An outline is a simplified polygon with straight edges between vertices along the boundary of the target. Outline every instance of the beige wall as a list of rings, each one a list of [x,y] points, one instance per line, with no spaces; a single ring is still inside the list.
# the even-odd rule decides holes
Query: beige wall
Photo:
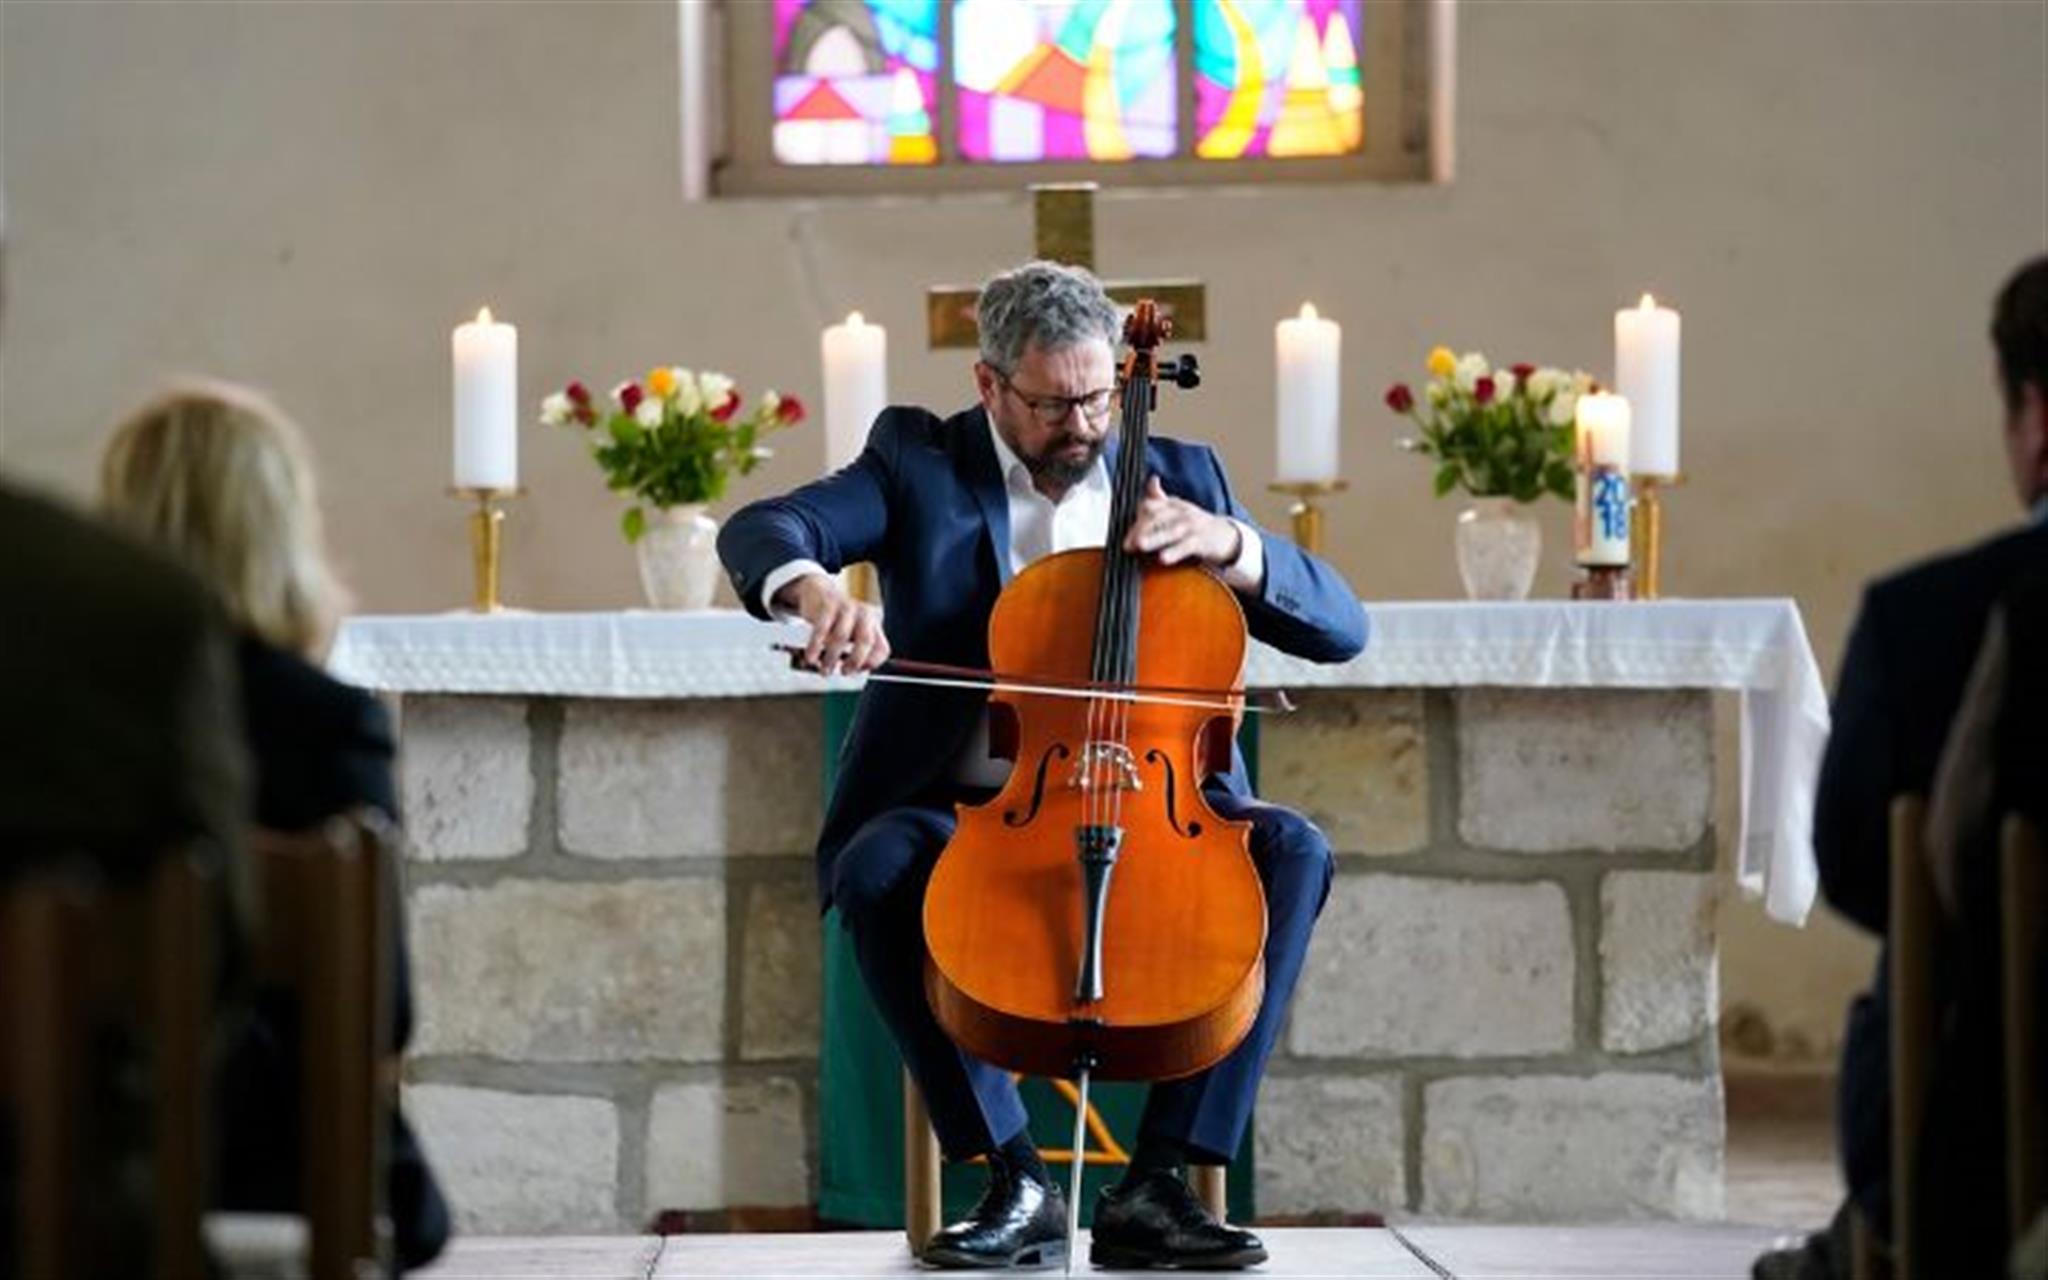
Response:
[[[1254,510],[1278,523],[1282,508],[1269,494],[1273,321],[1308,298],[1345,323],[1348,498],[1332,515],[1333,556],[1368,598],[1442,597],[1458,588],[1448,549],[1455,504],[1430,500],[1424,466],[1395,452],[1380,390],[1416,370],[1430,342],[1606,371],[1612,308],[1648,287],[1685,310],[1685,487],[1670,502],[1669,585],[1687,595],[1795,595],[1831,671],[1862,578],[2010,519],[1984,335],[1989,297],[2007,270],[2048,243],[2048,8],[2030,3],[1467,3],[1462,6],[1458,182],[1447,187],[1349,186],[1106,196],[1097,221],[1100,261],[1114,273],[1197,273],[1212,286],[1206,387],[1166,406],[1165,429],[1217,439]],[[771,381],[816,399],[816,331],[856,305],[892,328],[896,396],[950,406],[967,394],[962,361],[919,349],[921,285],[979,278],[1029,246],[1029,208],[1017,198],[683,206],[678,199],[674,8],[652,4],[8,5],[0,6],[0,142],[9,212],[8,314],[0,356],[0,458],[8,470],[82,492],[109,420],[166,374],[198,369],[268,385],[310,427],[324,472],[333,539],[367,610],[438,610],[467,598],[462,520],[447,497],[448,328],[485,300],[520,325],[526,400],[572,376],[605,382],[660,361],[723,368],[753,387]],[[633,603],[638,589],[610,499],[573,439],[535,429],[524,439],[526,497],[509,521],[509,598],[538,608],[601,608]],[[1835,929],[1776,930],[1745,904],[1726,909],[1725,990],[1824,1049],[1868,953]],[[799,482],[819,465],[815,427],[734,494],[742,498]],[[1546,593],[1563,585],[1563,509],[1547,513]]]

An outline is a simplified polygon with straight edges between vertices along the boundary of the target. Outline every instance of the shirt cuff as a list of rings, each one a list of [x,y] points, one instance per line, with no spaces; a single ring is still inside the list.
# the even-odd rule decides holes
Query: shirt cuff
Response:
[[[788,620],[800,616],[793,611],[778,607],[774,602],[777,594],[787,584],[810,573],[826,574],[826,570],[817,562],[807,559],[798,559],[784,563],[768,573],[763,582],[761,601],[765,613],[777,620]]]
[[[1222,570],[1221,576],[1226,585],[1239,592],[1255,594],[1262,589],[1265,569],[1262,538],[1258,530],[1247,522],[1229,518],[1241,533],[1241,546],[1237,558]]]

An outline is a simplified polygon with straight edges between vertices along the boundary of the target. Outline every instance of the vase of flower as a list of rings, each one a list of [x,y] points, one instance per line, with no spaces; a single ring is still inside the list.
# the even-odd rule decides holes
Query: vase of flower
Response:
[[[647,513],[641,537],[634,543],[642,585],[649,605],[655,609],[694,610],[709,608],[721,572],[715,544],[719,526],[708,514],[705,503],[693,503],[653,509]]]
[[[679,367],[657,367],[643,381],[625,381],[612,390],[609,404],[600,406],[582,382],[574,382],[542,401],[542,422],[587,433],[592,454],[612,490],[630,495],[634,503],[621,514],[621,532],[636,549],[641,579],[648,602],[657,609],[701,609],[709,607],[721,571],[716,552],[717,523],[708,513],[708,504],[723,496],[732,474],[746,474],[772,453],[760,439],[803,420],[803,407],[796,398],[767,391],[750,412],[741,413],[742,398],[731,379],[717,372],[696,373]]]
[[[1574,416],[1577,400],[1598,387],[1586,373],[1521,363],[1498,370],[1478,351],[1459,355],[1439,346],[1427,356],[1429,379],[1418,391],[1401,382],[1389,388],[1385,398],[1390,409],[1415,423],[1419,433],[1399,443],[1434,462],[1433,491],[1440,497],[1462,488],[1474,501],[1457,519],[1454,543],[1457,563],[1468,597],[1481,600],[1521,600],[1529,594],[1541,553],[1541,530],[1530,505],[1546,496],[1570,500],[1574,494]]]
[[[1541,554],[1541,527],[1524,506],[1507,497],[1478,497],[1458,518],[1455,533],[1455,550],[1458,569],[1468,597],[1474,600],[1523,600],[1529,595]]]

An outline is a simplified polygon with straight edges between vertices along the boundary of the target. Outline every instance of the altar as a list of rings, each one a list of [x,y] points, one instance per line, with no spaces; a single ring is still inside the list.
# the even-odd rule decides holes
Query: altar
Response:
[[[1309,814],[1329,836],[1338,865],[1289,1024],[1260,1093],[1251,1157],[1257,1213],[1272,1220],[1380,1213],[1531,1221],[1719,1216],[1724,1138],[1717,1032],[1712,700],[1718,691],[1740,699],[1742,754],[1735,885],[1779,921],[1802,922],[1815,893],[1809,807],[1828,717],[1825,693],[1796,605],[1786,600],[1370,604],[1371,642],[1354,662],[1321,668],[1257,647],[1247,681],[1289,691],[1298,710],[1259,718],[1255,762],[1261,795]],[[829,697],[859,684],[795,673],[769,645],[795,633],[731,612],[357,617],[344,624],[330,662],[338,677],[398,696],[418,1023],[407,1074],[406,1103],[469,1231],[533,1233],[644,1230],[665,1214],[722,1215],[732,1223],[798,1220],[818,1203],[821,1155],[832,1138],[820,1108],[821,946],[809,851],[821,818]]]

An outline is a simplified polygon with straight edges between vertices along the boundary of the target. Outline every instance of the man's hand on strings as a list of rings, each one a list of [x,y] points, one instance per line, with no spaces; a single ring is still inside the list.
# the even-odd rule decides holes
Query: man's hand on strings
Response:
[[[1186,562],[1225,567],[1236,561],[1242,548],[1242,532],[1233,521],[1165,493],[1157,476],[1149,478],[1146,490],[1123,544],[1126,551],[1153,554],[1162,566]]]
[[[796,611],[812,628],[804,653],[804,664],[826,675],[863,673],[881,665],[890,656],[890,647],[883,632],[881,608],[851,598],[832,576],[821,574],[808,574],[781,588],[776,603]]]

